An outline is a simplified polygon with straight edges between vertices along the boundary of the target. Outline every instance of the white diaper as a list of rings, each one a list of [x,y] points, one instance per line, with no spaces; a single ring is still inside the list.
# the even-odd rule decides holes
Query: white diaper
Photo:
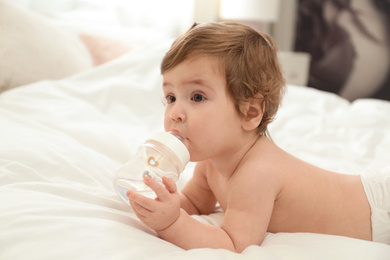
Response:
[[[373,241],[388,244],[390,244],[390,167],[387,167],[376,173],[365,174],[361,176],[362,181],[371,210],[372,233],[372,237]]]

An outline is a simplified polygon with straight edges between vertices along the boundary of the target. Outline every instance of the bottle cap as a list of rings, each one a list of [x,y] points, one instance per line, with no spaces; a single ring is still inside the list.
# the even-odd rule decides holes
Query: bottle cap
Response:
[[[179,138],[179,137],[174,136],[177,134],[172,134],[168,132],[163,132],[161,131],[156,133],[150,138],[147,140],[153,140],[161,143],[168,147],[177,157],[181,164],[180,166],[179,164],[180,172],[182,172],[189,161],[190,157],[189,151],[183,143]]]

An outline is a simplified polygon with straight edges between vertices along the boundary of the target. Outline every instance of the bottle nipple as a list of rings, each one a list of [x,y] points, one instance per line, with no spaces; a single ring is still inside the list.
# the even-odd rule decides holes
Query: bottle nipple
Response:
[[[185,138],[179,134],[175,132],[170,131],[167,133],[169,133],[177,138],[182,142],[184,142]]]

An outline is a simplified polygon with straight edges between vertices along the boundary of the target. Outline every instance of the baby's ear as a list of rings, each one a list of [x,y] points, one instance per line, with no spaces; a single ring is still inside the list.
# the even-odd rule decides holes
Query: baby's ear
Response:
[[[244,130],[250,131],[255,129],[260,125],[263,115],[265,107],[264,97],[260,94],[257,94],[257,95],[241,105],[240,108],[241,112],[244,113],[242,126]]]

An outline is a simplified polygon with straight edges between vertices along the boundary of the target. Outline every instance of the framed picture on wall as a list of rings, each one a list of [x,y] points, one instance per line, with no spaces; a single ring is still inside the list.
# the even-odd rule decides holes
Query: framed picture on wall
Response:
[[[376,98],[390,100],[390,2],[385,0],[299,0],[297,8],[295,43],[294,47],[295,51],[306,52],[311,55],[311,59],[308,86],[315,88],[336,93],[352,101],[359,98]]]

